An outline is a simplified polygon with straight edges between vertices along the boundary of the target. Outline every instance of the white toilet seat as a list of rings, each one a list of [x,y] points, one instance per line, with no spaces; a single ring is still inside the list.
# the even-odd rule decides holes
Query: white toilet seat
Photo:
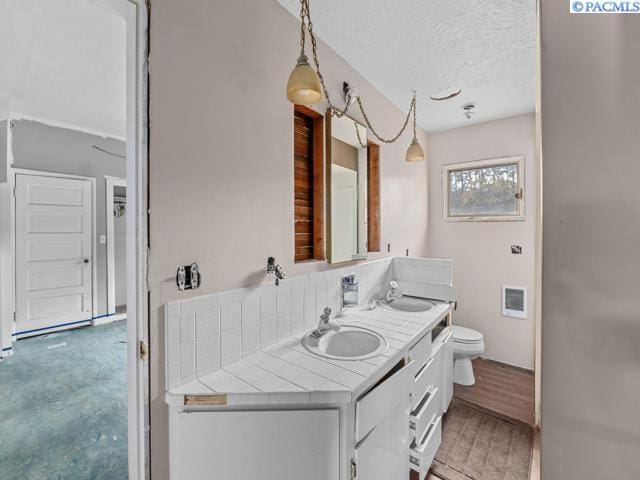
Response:
[[[453,334],[453,340],[455,343],[468,344],[472,344],[479,343],[483,342],[483,337],[482,333],[472,329],[456,325],[452,326]]]

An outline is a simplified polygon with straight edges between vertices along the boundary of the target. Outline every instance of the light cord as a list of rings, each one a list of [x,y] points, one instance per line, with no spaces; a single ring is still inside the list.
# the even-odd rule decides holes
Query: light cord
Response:
[[[353,103],[353,99],[350,94],[346,93],[346,103],[345,107],[341,109],[335,106],[332,102],[321,71],[317,51],[317,40],[313,30],[313,23],[311,19],[309,4],[309,0],[301,0],[301,6],[300,12],[301,20],[301,43],[302,53],[304,53],[305,33],[304,35],[305,26],[308,31],[312,46],[312,54],[317,74],[325,97],[330,108],[331,114],[339,118],[346,115]],[[356,102],[367,126],[367,127],[380,142],[389,144],[397,141],[407,128],[412,112],[413,114],[413,140],[417,142],[416,131],[416,93],[414,91],[408,112],[405,118],[402,126],[397,134],[390,138],[383,137],[375,130],[366,113],[360,96],[356,97]],[[363,143],[360,138],[359,132],[356,125],[359,143],[364,147]]]

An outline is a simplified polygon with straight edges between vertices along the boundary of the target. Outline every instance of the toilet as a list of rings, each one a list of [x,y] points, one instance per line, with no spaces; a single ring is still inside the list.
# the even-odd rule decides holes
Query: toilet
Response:
[[[453,326],[453,346],[454,368],[454,383],[466,386],[471,386],[475,384],[475,379],[471,360],[475,359],[483,353],[485,348],[482,333],[472,329],[460,326]]]

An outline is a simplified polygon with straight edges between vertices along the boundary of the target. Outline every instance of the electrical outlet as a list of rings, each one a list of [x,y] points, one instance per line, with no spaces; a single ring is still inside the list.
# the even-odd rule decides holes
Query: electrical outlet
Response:
[[[107,243],[106,239],[106,235],[100,235],[99,238],[99,243],[101,244],[105,244]]]
[[[515,255],[519,255],[522,254],[522,246],[516,245],[511,245],[511,253]]]

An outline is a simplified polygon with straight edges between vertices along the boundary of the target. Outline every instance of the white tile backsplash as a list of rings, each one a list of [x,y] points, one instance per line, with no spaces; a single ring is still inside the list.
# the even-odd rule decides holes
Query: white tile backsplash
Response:
[[[196,372],[198,377],[219,369],[221,365],[220,356],[220,335],[200,340],[196,345]]]
[[[447,260],[436,260],[399,257],[386,259],[289,278],[281,282],[279,287],[269,284],[231,290],[180,301],[168,303],[165,308],[166,328],[166,376],[167,388],[171,389],[217,371],[291,336],[314,328],[321,313],[326,306],[331,307],[334,316],[338,312],[341,276],[354,273],[358,276],[360,305],[366,305],[372,296],[376,296],[383,292],[388,281],[393,278],[401,280],[451,284],[451,262]],[[287,382],[282,387],[291,391],[293,377]]]
[[[263,346],[273,345],[276,340],[276,302],[275,291],[269,290],[266,294],[260,297],[260,345]]]
[[[221,333],[221,343],[220,347],[221,353],[221,368],[242,358],[242,333],[241,328]]]
[[[291,336],[291,314],[289,309],[286,313],[276,315],[276,341],[282,340]]]
[[[249,355],[258,351],[260,347],[260,335],[259,322],[257,321],[250,323],[245,323],[243,317],[242,332],[242,356]]]
[[[242,310],[242,304],[239,302],[228,303],[220,305],[220,331],[222,333],[241,328]]]
[[[191,381],[195,379],[195,350],[196,352],[195,344],[188,345],[181,345],[180,366],[180,382],[185,383]]]
[[[180,336],[181,340],[180,343],[182,347],[187,345],[191,345],[195,343],[195,314],[193,313],[180,315]]]

